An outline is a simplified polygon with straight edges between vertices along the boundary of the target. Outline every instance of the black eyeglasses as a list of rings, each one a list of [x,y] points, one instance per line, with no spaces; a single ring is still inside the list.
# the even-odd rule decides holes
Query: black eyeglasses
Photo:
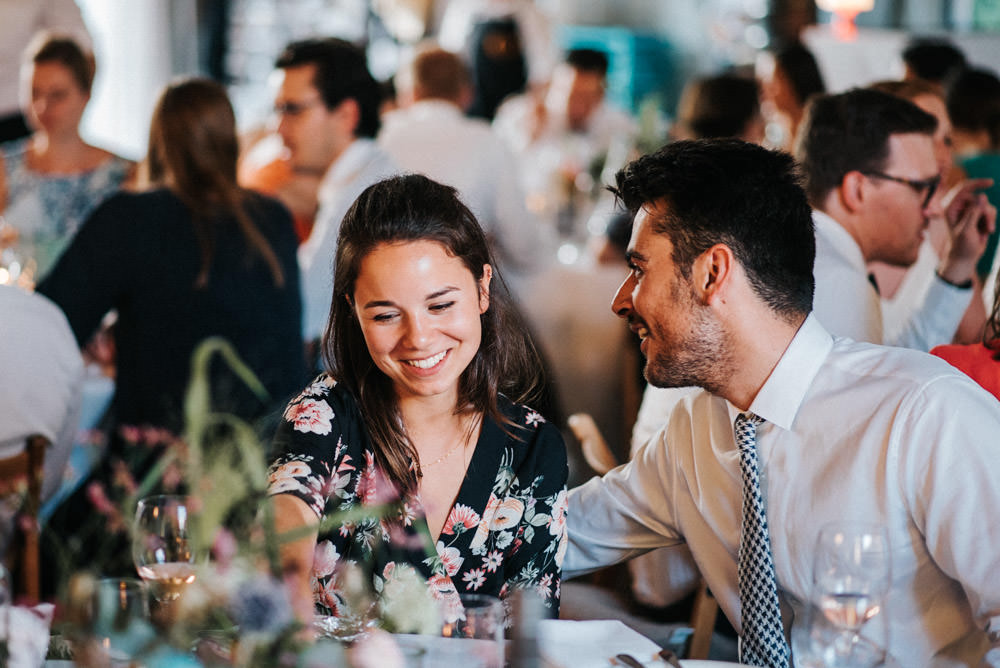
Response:
[[[941,175],[939,174],[927,179],[910,179],[891,175],[876,171],[866,171],[862,174],[871,177],[879,178],[907,185],[919,194],[926,192],[922,204],[922,208],[926,208],[929,204],[941,182]]]
[[[286,116],[296,117],[300,115],[308,109],[317,105],[322,104],[322,100],[317,98],[301,102],[290,101],[274,105],[274,113],[278,116]]]

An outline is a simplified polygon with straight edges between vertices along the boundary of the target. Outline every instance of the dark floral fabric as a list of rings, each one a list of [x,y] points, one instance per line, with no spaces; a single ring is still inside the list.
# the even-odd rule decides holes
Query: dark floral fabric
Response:
[[[319,613],[337,615],[342,604],[337,565],[346,562],[362,564],[372,572],[375,591],[380,591],[398,564],[415,568],[426,580],[434,596],[451,606],[461,593],[491,594],[503,598],[515,588],[535,590],[554,616],[558,613],[561,566],[566,549],[567,461],[561,433],[534,410],[502,399],[502,412],[516,426],[503,428],[492,420],[485,420],[465,478],[440,536],[430,539],[419,498],[396,498],[391,484],[380,474],[355,399],[328,376],[321,376],[287,406],[275,440],[281,453],[270,469],[270,494],[290,493],[304,500],[321,519],[334,519],[333,525],[321,529],[314,557],[313,588]],[[365,506],[373,509],[371,516],[336,519]],[[378,514],[376,507],[392,509]]]

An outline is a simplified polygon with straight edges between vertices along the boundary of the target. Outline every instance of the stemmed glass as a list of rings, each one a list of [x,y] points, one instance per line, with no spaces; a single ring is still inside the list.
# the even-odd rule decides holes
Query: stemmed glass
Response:
[[[813,607],[806,653],[820,659],[824,666],[878,666],[885,661],[885,647],[872,641],[871,634],[861,635],[862,627],[879,614],[883,607],[890,583],[890,556],[886,529],[880,525],[848,522],[835,522],[823,526],[817,539],[813,573]]]
[[[139,576],[149,584],[151,592],[161,604],[170,605],[180,597],[185,587],[195,580],[195,551],[189,527],[190,517],[190,503],[187,496],[160,495],[145,498],[139,501],[135,518],[132,547],[134,560]]]

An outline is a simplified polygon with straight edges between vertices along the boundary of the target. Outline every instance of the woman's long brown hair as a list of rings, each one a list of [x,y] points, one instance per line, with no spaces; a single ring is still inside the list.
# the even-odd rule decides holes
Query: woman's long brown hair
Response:
[[[486,263],[494,267],[488,310],[480,316],[482,335],[480,347],[459,380],[456,414],[471,410],[490,417],[513,435],[515,428],[501,413],[497,401],[501,393],[518,402],[532,398],[540,385],[541,362],[491,257],[486,237],[472,213],[459,199],[455,190],[417,174],[390,178],[366,188],[347,213],[340,228],[334,271],[334,291],[329,322],[322,345],[328,372],[356,397],[380,468],[402,493],[414,492],[421,474],[418,456],[402,421],[392,380],[377,368],[369,353],[352,304],[354,288],[363,258],[379,244],[406,241],[433,241],[441,244],[448,254],[461,260],[478,282],[482,277]]]
[[[276,254],[246,211],[247,193],[237,185],[236,172],[238,145],[234,112],[225,90],[220,84],[207,79],[191,78],[169,85],[160,96],[151,123],[148,155],[144,165],[145,179],[148,184],[166,187],[176,194],[191,212],[201,257],[201,268],[196,283],[196,287],[204,287],[207,283],[215,248],[215,233],[213,222],[221,216],[229,216],[235,219],[250,246],[267,264],[277,285],[284,285],[284,274]]]

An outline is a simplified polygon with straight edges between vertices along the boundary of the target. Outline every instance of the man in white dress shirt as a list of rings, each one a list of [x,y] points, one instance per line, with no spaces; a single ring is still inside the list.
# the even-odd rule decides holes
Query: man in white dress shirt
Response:
[[[378,111],[381,96],[378,85],[369,72],[364,51],[343,40],[325,37],[290,43],[276,61],[281,77],[274,108],[280,119],[278,132],[288,150],[292,170],[321,175],[315,223],[309,237],[299,248],[303,310],[303,336],[307,342],[321,337],[326,324],[332,297],[333,260],[340,223],[351,204],[366,187],[399,171],[396,165],[373,141],[380,127]]]
[[[973,190],[982,183],[968,180],[950,191],[943,199],[934,196],[941,177],[935,157],[933,135],[937,120],[910,102],[875,90],[859,89],[812,99],[799,132],[795,153],[802,166],[816,226],[816,291],[813,310],[830,332],[858,340],[927,350],[936,345],[950,342],[972,297],[972,282],[976,262],[995,223],[996,212],[983,195]],[[941,206],[948,224],[950,245],[937,267],[936,275],[916,307],[898,322],[883,321],[882,302],[865,265],[876,260],[905,268],[915,263],[927,228],[928,216]]]
[[[464,116],[463,111],[471,97],[471,86],[465,65],[457,54],[429,45],[418,50],[411,63],[401,69],[396,78],[397,92],[402,107],[385,115],[377,142],[403,169],[423,174],[437,181],[455,187],[483,226],[496,249],[504,268],[520,274],[527,273],[545,257],[539,222],[526,208],[513,155],[485,121]]]
[[[640,337],[647,379],[656,386],[704,388],[679,402],[663,430],[631,462],[572,490],[565,574],[570,577],[661,547],[685,542],[724,612],[740,633],[743,623],[737,573],[743,482],[733,420],[743,412],[764,418],[756,431],[756,454],[782,620],[787,634],[801,627],[811,591],[814,548],[819,527],[830,521],[876,522],[886,526],[890,545],[892,583],[880,615],[887,627],[888,649],[901,666],[976,665],[998,641],[996,631],[1000,615],[1000,525],[990,520],[990,508],[1000,507],[1000,479],[994,469],[1000,455],[1000,404],[968,378],[927,354],[831,337],[812,312],[814,237],[809,206],[790,156],[734,140],[675,143],[633,162],[618,174],[618,192],[635,218],[628,254],[631,269],[612,306]]]

